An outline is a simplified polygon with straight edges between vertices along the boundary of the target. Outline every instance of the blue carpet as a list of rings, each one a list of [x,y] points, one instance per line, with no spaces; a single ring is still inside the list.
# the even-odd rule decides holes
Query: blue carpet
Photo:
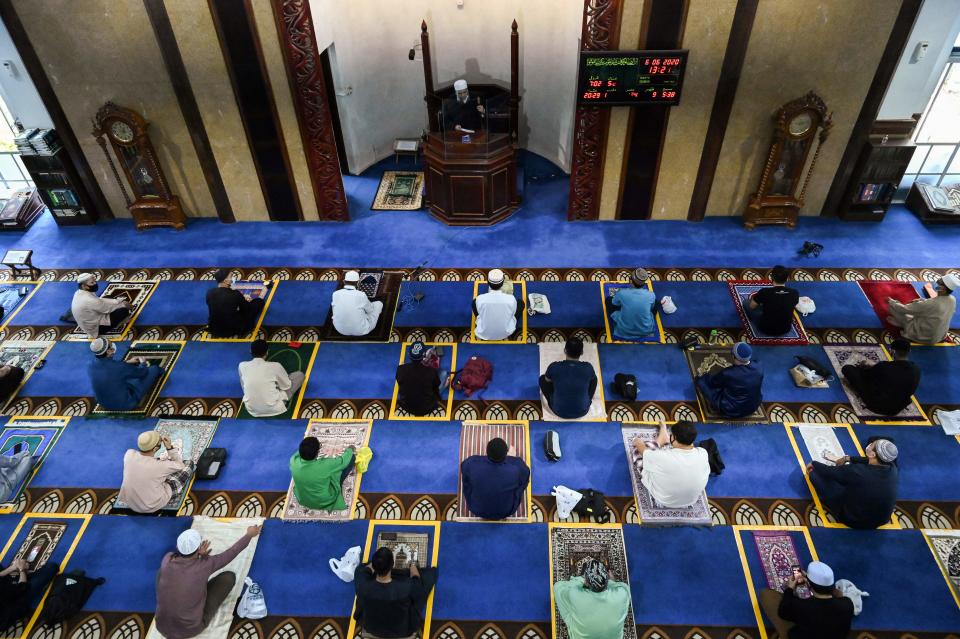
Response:
[[[527,282],[527,293],[538,293],[546,295],[551,305],[551,313],[528,316],[528,327],[535,328],[560,327],[569,328],[604,327],[603,312],[599,282]]]
[[[0,549],[4,543],[5,544],[21,519],[21,514],[5,514],[0,516]],[[8,561],[4,566],[8,565]],[[15,548],[13,552],[16,552]]]
[[[549,542],[547,524],[500,524],[443,522],[441,526],[439,563],[440,573],[433,611],[434,619],[522,621],[546,621],[550,619]]]
[[[282,281],[277,285],[277,289],[270,303],[264,321],[264,326],[321,326],[325,323],[330,307],[331,297],[337,286],[337,282],[328,282]]]
[[[251,359],[249,342],[188,342],[184,347],[161,392],[161,397],[234,397],[238,398],[243,395],[237,365]]]
[[[161,281],[137,318],[136,326],[204,325],[207,323],[208,315],[205,297],[207,292],[216,285],[210,281]]]
[[[477,355],[490,361],[493,366],[493,377],[488,387],[479,394],[487,400],[539,399],[539,350],[536,344],[474,344],[462,343],[458,346],[457,361],[457,369],[462,369],[471,356]],[[455,392],[455,399],[465,399],[463,392]]]
[[[440,422],[399,420],[395,421],[377,421],[374,426],[369,444],[374,456],[367,473],[362,476],[361,492],[383,493],[456,494],[458,486],[458,463],[460,428],[457,422]]]
[[[768,587],[767,580],[761,565],[752,530],[742,530],[736,533],[740,536],[753,582],[754,588],[757,593]],[[801,566],[805,569],[808,564],[813,558],[802,532],[792,530],[789,534],[793,540]],[[830,559],[825,557],[823,550],[815,543],[820,559],[829,563]],[[854,579],[858,586],[869,591],[869,588]],[[845,576],[837,572],[837,578]]]
[[[665,328],[676,327],[714,328],[721,327],[733,328],[740,326],[740,320],[726,283],[722,282],[680,282],[658,281],[655,288],[658,300],[665,296],[670,296],[677,307],[677,312],[670,314],[661,313],[661,320]]]
[[[927,427],[890,427],[855,425],[854,429],[864,449],[870,436],[889,436],[894,440],[898,448],[899,485],[897,498],[904,500],[960,502],[960,485],[953,479],[960,465],[960,446],[953,437],[947,437],[939,426]]]
[[[921,346],[912,348],[909,358],[921,368],[921,381],[915,396],[923,404],[941,403],[946,404],[960,404],[960,347],[946,347]]]
[[[46,356],[46,363],[43,369],[34,371],[18,394],[24,397],[93,397],[93,391],[87,370],[90,363],[95,357],[90,350],[89,342],[57,342]],[[121,343],[118,347],[117,358],[121,358],[128,347]]]
[[[73,282],[45,282],[27,303],[22,306],[20,310],[10,322],[10,326],[18,326],[33,325],[37,326],[52,325],[69,326],[59,321],[59,317],[70,309],[73,296],[77,289],[77,284]]]
[[[6,567],[9,561],[19,549],[34,523],[44,523],[53,521],[66,524],[67,528],[50,557],[49,561],[62,564],[68,550],[75,539],[83,523],[81,519],[51,519],[47,517],[37,517],[27,514],[23,516],[24,522],[22,527],[10,546],[5,556],[0,559]],[[71,559],[70,567],[77,568],[78,564],[73,564]]]
[[[396,368],[399,364],[401,345],[397,343],[378,344],[358,343],[324,343],[319,345],[313,369],[307,384],[304,398],[348,398],[389,399],[392,395],[395,379]]]
[[[744,580],[739,556],[731,529],[725,526],[710,529],[686,528],[646,528],[638,526],[623,526],[630,573],[634,616],[638,625],[670,625],[755,627],[755,618]]]
[[[882,324],[857,282],[791,282],[790,286],[797,289],[800,295],[810,297],[816,305],[816,312],[800,319],[806,328],[881,328]]]
[[[871,595],[865,599],[862,614],[854,619],[853,629],[943,632],[956,632],[960,625],[960,612],[928,546],[918,530],[889,530],[863,531],[811,528],[811,535],[821,559],[832,567],[837,578],[846,578]]]
[[[191,525],[191,518],[159,518],[98,515],[93,517],[70,562],[68,569],[84,569],[89,577],[106,577],[106,583],[96,589],[83,609],[93,611],[154,612],[156,607],[155,577],[165,554],[175,550],[177,536]]]
[[[364,547],[369,521],[360,520],[337,524],[315,523],[286,524],[276,519],[269,519],[265,522],[249,574],[263,589],[271,615],[318,617],[350,617],[354,599],[354,585],[340,580],[328,567],[329,558],[339,558],[352,546]]]
[[[286,491],[290,484],[289,459],[297,450],[306,429],[307,420],[272,420],[251,418],[253,419],[222,419],[210,446],[226,448],[229,455],[217,479],[205,481],[199,480],[194,484],[196,490]]]
[[[473,282],[403,282],[400,291],[400,299],[405,303],[395,316],[394,325],[398,327],[456,327],[469,328],[472,314],[471,306],[473,287]],[[425,294],[421,301],[416,302],[411,298],[417,292]]]
[[[532,422],[530,426],[532,455],[532,487],[534,495],[549,495],[554,486],[562,485],[574,489],[591,488],[613,496],[632,496],[632,486],[619,423],[609,422],[586,423]],[[548,461],[544,453],[543,440],[548,430],[555,430],[559,434],[562,458],[559,462]]]
[[[716,442],[726,467],[721,475],[710,477],[706,490],[709,497],[801,498],[809,500],[809,490],[803,478],[800,467],[782,424],[698,424],[698,441],[712,437]]]
[[[829,361],[822,347],[814,345],[802,346],[755,346],[753,348],[753,358],[763,366],[764,376],[762,389],[764,402],[804,402],[847,403],[848,399],[839,381],[830,382],[830,387],[826,389],[808,388],[800,388],[795,385],[788,370],[797,364],[796,355],[807,356],[829,367]]]
[[[668,400],[696,400],[693,384],[683,351],[675,346],[651,345],[629,345],[599,344],[599,355],[603,379],[606,386],[604,390],[606,399],[610,400],[619,398],[611,389],[616,373],[626,373],[635,375],[637,379],[638,397],[645,401]]]

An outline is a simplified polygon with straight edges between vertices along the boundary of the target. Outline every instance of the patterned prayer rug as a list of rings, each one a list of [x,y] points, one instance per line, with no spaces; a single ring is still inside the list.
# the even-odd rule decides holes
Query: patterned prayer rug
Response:
[[[565,419],[554,414],[542,392],[540,395],[543,419],[545,421],[584,421],[607,421],[607,416],[604,398],[603,384],[597,344],[591,343],[585,343],[583,353],[579,361],[590,363],[593,367],[598,379],[597,387],[586,415],[576,419]],[[557,342],[538,343],[539,357],[539,374],[543,375],[552,362],[565,360],[564,348],[566,344]]]
[[[395,316],[399,299],[399,292],[405,273],[401,271],[361,271],[361,285],[365,279],[368,283],[364,291],[369,296],[369,292],[372,288],[371,276],[376,276],[376,295],[379,301],[383,302],[383,308],[374,329],[365,336],[346,336],[339,333],[333,325],[332,307],[328,312],[324,323],[319,332],[319,341],[371,342],[385,342],[390,341]],[[343,287],[342,277],[338,283],[338,289]]]
[[[634,451],[634,442],[638,440],[645,442],[655,442],[658,431],[658,427],[638,427],[624,426],[621,430],[622,437],[626,452],[634,494],[638,510],[638,515],[642,525],[689,525],[712,526],[712,517],[705,490],[693,506],[686,508],[667,508],[659,505],[641,482],[642,460]]]
[[[763,333],[752,319],[747,315],[745,307],[751,295],[761,289],[773,286],[773,282],[739,281],[728,281],[728,287],[742,325],[747,335],[747,339],[750,343],[765,345],[804,345],[808,343],[808,339],[801,322],[799,315],[794,310],[794,318],[790,329],[786,334],[779,336],[773,336]]]
[[[618,527],[563,527],[559,526],[550,528],[551,583],[557,583],[582,574],[590,559],[597,559],[606,565],[610,579],[630,585],[630,581],[622,529]],[[631,605],[624,624],[623,639],[637,639],[637,630]],[[556,634],[554,639],[569,639],[569,633],[555,605],[552,611],[555,622]]]
[[[32,282],[19,282],[15,284],[8,284],[0,285],[0,306],[3,312],[0,316],[0,326],[6,325],[15,313],[37,288],[39,283],[30,281]]]
[[[835,370],[855,414],[864,421],[919,421],[926,422],[927,418],[921,411],[915,399],[902,411],[895,415],[880,415],[869,410],[857,394],[851,389],[841,373],[842,367],[846,365],[856,365],[865,364],[870,365],[889,360],[880,346],[823,346],[824,350]]]
[[[157,285],[158,281],[145,281],[139,282],[120,281],[108,283],[101,294],[100,298],[107,298],[126,299],[130,304],[130,314],[125,321],[115,328],[100,327],[99,336],[114,340],[122,339],[129,329],[133,325],[143,306],[152,294]],[[88,336],[77,326],[63,339],[84,341],[89,340]]]
[[[347,447],[352,445],[357,449],[367,445],[372,427],[372,421],[336,421],[310,420],[303,437],[314,436],[321,442],[320,454],[325,457],[339,456]],[[281,516],[283,520],[298,523],[312,521],[337,522],[348,521],[353,518],[360,480],[355,467],[342,484],[342,495],[347,507],[342,510],[335,511],[315,510],[304,507],[298,502],[294,493],[294,485],[292,479],[288,489],[286,500]]]
[[[34,523],[20,547],[14,556],[14,560],[23,558],[27,563],[29,572],[34,572],[44,566],[52,555],[55,549],[68,527],[66,522],[51,522],[46,521]]]
[[[429,566],[431,561],[429,550],[429,535],[425,533],[414,533],[391,531],[384,531],[377,534],[376,549],[389,548],[394,554],[394,570],[408,570],[411,563],[415,563],[419,566]]]
[[[312,357],[319,344],[305,344],[297,342],[269,342],[266,360],[280,363],[288,374],[298,372],[306,374]],[[300,399],[305,391],[307,380],[305,379],[301,387],[287,403],[287,411],[269,419],[290,419],[295,418],[295,410]],[[253,418],[241,401],[236,418]]]
[[[639,338],[625,338],[614,334],[615,324],[611,316],[618,308],[610,303],[611,298],[620,290],[633,288],[629,282],[619,281],[600,283],[607,343],[665,343],[665,335],[661,323],[659,313],[655,314],[655,322],[654,331],[650,336]],[[647,280],[647,289],[654,293],[652,281]]]
[[[920,298],[912,283],[899,281],[869,280],[860,280],[858,284],[884,327],[899,337],[899,328],[889,323],[886,319],[889,315],[888,297],[905,304],[916,300]]]
[[[845,454],[833,428],[829,426],[810,424],[798,424],[799,431],[812,461],[816,461],[833,466],[833,462],[827,460],[826,453],[836,457],[841,457]]]
[[[169,375],[181,352],[183,345],[175,342],[141,342],[131,345],[124,355],[123,361],[130,362],[138,358],[143,358],[152,366],[158,366],[164,371],[157,379],[150,391],[144,394],[138,406],[131,410],[115,411],[105,409],[98,403],[91,412],[96,415],[132,415],[137,416],[147,414],[163,387]]]
[[[0,365],[7,365],[19,367],[24,370],[24,379],[20,386],[29,378],[38,363],[53,346],[54,342],[44,341],[10,341],[0,344]],[[0,397],[0,406],[5,405],[8,400],[16,396],[16,391],[8,397]]]
[[[421,208],[424,183],[424,172],[412,172],[384,171],[375,198],[371,205],[371,210],[417,210]]]
[[[13,449],[19,442],[30,448],[32,458],[36,460],[32,469],[26,476],[21,484],[13,489],[6,502],[0,502],[0,507],[18,502],[20,496],[47,455],[58,439],[67,422],[64,418],[39,419],[20,419],[13,416],[0,431],[0,455],[11,455]]]
[[[953,531],[929,530],[924,532],[932,549],[941,570],[950,583],[956,597],[960,597],[960,531]]]
[[[474,455],[486,455],[487,443],[498,436],[514,449],[514,454],[522,459],[530,466],[530,456],[528,442],[528,424],[466,421],[462,423],[460,442],[459,466],[467,458]],[[462,475],[458,473],[457,521],[483,521],[470,512],[463,492]],[[530,511],[530,487],[529,482],[516,512],[507,518],[503,521],[524,522],[529,521]]]
[[[272,297],[276,290],[277,282],[262,279],[250,280],[238,280],[233,281],[230,288],[252,299],[265,299],[266,301],[255,326],[251,332],[243,336],[235,336],[223,338],[210,336],[205,329],[201,335],[201,341],[226,342],[251,341],[257,338],[261,325],[266,314]],[[270,288],[265,288],[267,283],[271,284]]]
[[[738,422],[763,422],[767,419],[761,404],[750,416],[737,418],[733,420],[716,412],[697,387],[695,381],[698,376],[714,372],[733,365],[734,359],[729,345],[719,346],[703,345],[694,350],[685,350],[684,352],[693,381],[702,417],[705,422],[721,423]]]
[[[753,531],[754,539],[762,567],[767,580],[768,587],[777,591],[782,592],[786,583],[793,574],[793,566],[800,566],[799,557],[793,539],[787,531],[764,531]],[[795,593],[802,598],[810,597],[809,587],[804,585],[797,588]]]

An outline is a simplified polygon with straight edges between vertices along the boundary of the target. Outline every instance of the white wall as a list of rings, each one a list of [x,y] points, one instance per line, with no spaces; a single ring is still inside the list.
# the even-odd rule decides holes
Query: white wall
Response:
[[[53,128],[53,124],[32,81],[27,72],[5,25],[0,20],[0,62],[8,61],[12,63],[15,75],[11,75],[5,68],[0,67],[0,95],[15,119],[20,119],[26,128]]]
[[[922,113],[935,90],[951,50],[960,32],[960,0],[925,0],[880,108],[878,119],[898,119],[909,118],[915,113]],[[930,43],[924,60],[912,62],[916,45],[923,40]]]
[[[319,48],[333,44],[334,81],[338,91],[352,86],[352,95],[337,97],[350,170],[356,174],[391,153],[395,137],[416,137],[427,125],[422,60],[408,61],[407,51],[420,42],[420,22],[426,19],[430,36],[435,86],[442,86],[461,76],[472,82],[495,81],[509,87],[510,25],[515,17],[519,26],[520,42],[521,146],[546,157],[567,171],[570,167],[582,2],[578,0],[464,0],[464,8],[458,8],[455,0],[310,0]]]

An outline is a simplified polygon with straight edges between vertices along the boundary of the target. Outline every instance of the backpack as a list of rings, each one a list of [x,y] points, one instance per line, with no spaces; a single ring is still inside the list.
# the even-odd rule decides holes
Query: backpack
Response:
[[[711,475],[720,475],[726,467],[720,454],[718,447],[714,439],[709,438],[701,441],[698,446],[707,452]]]
[[[493,366],[487,359],[477,356],[472,356],[457,374],[453,384],[455,390],[462,391],[468,398],[474,393],[487,387],[493,375]]]
[[[582,520],[587,520],[592,516],[597,523],[605,524],[610,521],[611,515],[606,506],[603,493],[588,488],[577,491],[583,495],[582,499],[574,506],[573,511],[579,515]]]
[[[614,380],[614,390],[628,401],[635,401],[637,397],[637,381],[635,376],[631,374],[620,373],[616,373]]]
[[[96,579],[86,577],[84,571],[80,570],[57,575],[54,579],[49,593],[46,599],[40,618],[41,622],[51,624],[66,621],[78,614],[86,603],[95,588],[105,582],[104,578]]]

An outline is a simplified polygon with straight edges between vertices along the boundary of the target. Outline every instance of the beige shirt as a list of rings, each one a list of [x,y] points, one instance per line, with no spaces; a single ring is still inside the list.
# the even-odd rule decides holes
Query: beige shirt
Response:
[[[98,297],[95,293],[80,288],[74,294],[71,305],[71,311],[80,329],[91,338],[99,337],[99,326],[109,326],[110,322],[109,314],[122,306],[123,302],[118,299]]]
[[[239,363],[239,373],[243,390],[243,402],[248,412],[255,417],[268,417],[283,414],[287,409],[287,395],[284,391],[288,390],[292,387],[292,383],[284,367],[279,362],[269,362],[261,358],[255,358],[250,361]]]
[[[921,299],[905,304],[895,301],[890,302],[890,307],[893,313],[901,313],[906,315],[903,328],[901,332],[903,337],[919,343],[935,344],[944,340],[950,327],[951,320],[956,310],[956,298],[952,295],[940,295],[930,299]]]
[[[150,513],[155,512],[169,503],[173,495],[172,487],[164,481],[167,477],[186,468],[180,457],[179,452],[174,449],[168,451],[169,461],[163,461],[151,456],[142,455],[139,451],[131,449],[124,454],[124,467],[122,484],[117,498],[132,510],[141,513]]]

